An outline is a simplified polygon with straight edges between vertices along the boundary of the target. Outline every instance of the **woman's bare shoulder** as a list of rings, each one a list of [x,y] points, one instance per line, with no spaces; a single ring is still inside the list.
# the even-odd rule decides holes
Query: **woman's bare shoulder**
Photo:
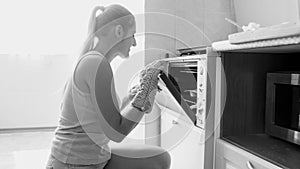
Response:
[[[97,70],[100,63],[103,62],[107,62],[105,57],[99,53],[94,52],[90,52],[86,54],[85,54],[81,60],[80,58],[80,60],[77,67],[78,71],[83,70],[81,69],[86,70],[91,70],[95,71]]]
[[[97,75],[98,70],[103,64],[104,62],[104,65],[109,64],[104,56],[94,53],[88,53],[80,59],[78,63],[74,73],[75,77],[75,81],[77,84],[79,86],[86,91],[88,87],[89,89],[94,82],[95,78]]]

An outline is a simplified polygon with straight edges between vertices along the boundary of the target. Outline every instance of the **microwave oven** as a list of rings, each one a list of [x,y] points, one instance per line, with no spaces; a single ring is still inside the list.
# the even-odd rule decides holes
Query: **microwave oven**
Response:
[[[266,134],[294,143],[300,145],[300,72],[276,72],[274,73],[268,73],[267,76],[266,101],[266,109],[265,124]]]

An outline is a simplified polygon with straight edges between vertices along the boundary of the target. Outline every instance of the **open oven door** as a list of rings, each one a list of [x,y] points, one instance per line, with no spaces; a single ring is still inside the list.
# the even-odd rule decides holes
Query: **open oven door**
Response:
[[[167,108],[173,111],[184,115],[187,116],[194,125],[196,124],[196,116],[184,99],[173,83],[166,74],[162,72],[159,76],[159,80],[158,85],[160,89],[157,93],[155,98],[155,102],[160,106],[164,108]]]

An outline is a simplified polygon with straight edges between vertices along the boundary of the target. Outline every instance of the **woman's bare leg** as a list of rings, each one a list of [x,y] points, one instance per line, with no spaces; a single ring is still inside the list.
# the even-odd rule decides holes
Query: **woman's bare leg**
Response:
[[[169,169],[171,160],[169,153],[161,148],[156,146],[145,145],[139,144],[121,144],[119,145],[112,145],[111,149],[112,151],[111,159],[108,162],[104,169],[125,169],[123,168],[130,169]]]

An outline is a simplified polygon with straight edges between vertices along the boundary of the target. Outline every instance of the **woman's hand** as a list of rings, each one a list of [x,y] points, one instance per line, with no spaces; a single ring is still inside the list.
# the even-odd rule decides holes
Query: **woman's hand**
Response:
[[[129,90],[127,95],[124,97],[122,101],[120,110],[121,110],[125,107],[132,101],[136,94],[138,90],[139,86],[140,85],[136,85],[134,86]]]
[[[128,95],[130,102],[132,100],[138,91],[139,85],[136,85],[134,86],[129,90]]]
[[[155,61],[154,61],[147,65],[146,66],[140,73],[140,80],[142,80],[145,75],[146,74],[150,72],[150,71],[154,71],[156,73],[156,77],[160,72],[165,71],[166,66],[167,68],[167,62],[165,61],[157,60]]]
[[[133,107],[137,108],[138,109],[143,112],[147,113],[151,112],[152,107],[156,93],[158,89],[158,75],[163,71],[167,64],[165,61],[154,61],[145,67],[140,73],[140,84],[136,94],[132,102]]]

